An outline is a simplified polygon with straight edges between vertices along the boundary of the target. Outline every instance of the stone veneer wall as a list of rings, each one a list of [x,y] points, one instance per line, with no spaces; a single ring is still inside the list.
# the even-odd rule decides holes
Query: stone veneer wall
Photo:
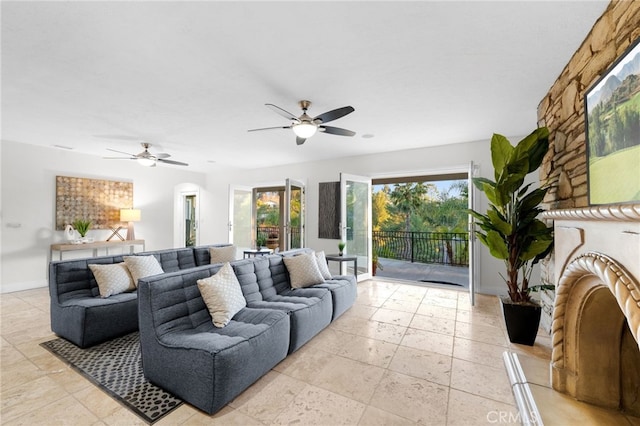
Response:
[[[540,181],[551,184],[551,188],[544,201],[544,209],[556,209],[584,207],[588,205],[587,180],[586,143],[584,107],[585,93],[609,67],[631,44],[640,37],[640,1],[614,0],[609,5],[579,48],[570,60],[538,107],[539,125],[546,125],[550,131],[550,149],[540,169]],[[554,292],[544,292],[541,296],[543,307],[542,327],[550,331],[552,309],[555,296]],[[546,284],[555,284],[553,254],[541,264],[542,281]]]

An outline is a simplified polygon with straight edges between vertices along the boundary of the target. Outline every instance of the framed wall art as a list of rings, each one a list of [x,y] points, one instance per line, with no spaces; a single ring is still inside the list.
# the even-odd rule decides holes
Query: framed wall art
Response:
[[[91,229],[109,229],[120,223],[120,208],[133,208],[133,182],[126,182],[62,176],[56,176],[56,230],[64,230],[67,224],[70,224],[77,219],[91,220]]]
[[[587,146],[587,167],[589,203],[593,205],[640,202],[640,39],[638,39],[610,67],[596,83],[586,92],[585,111],[585,123]]]

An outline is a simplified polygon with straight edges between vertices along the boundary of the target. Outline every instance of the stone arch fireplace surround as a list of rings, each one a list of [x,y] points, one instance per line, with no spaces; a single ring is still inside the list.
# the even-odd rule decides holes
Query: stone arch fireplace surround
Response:
[[[543,216],[553,221],[555,230],[554,269],[556,288],[552,327],[552,341],[551,380],[553,388],[584,402],[608,408],[618,409],[640,417],[640,350],[637,342],[640,336],[640,204],[610,206],[600,206],[578,209],[548,211]]]

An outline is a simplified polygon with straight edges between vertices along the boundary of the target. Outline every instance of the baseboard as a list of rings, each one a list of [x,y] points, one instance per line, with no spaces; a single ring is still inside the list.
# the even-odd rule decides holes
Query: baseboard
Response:
[[[3,283],[0,288],[0,293],[4,294],[5,293],[9,293],[40,288],[49,286],[46,280],[32,280],[34,281],[29,281],[13,283],[5,284]]]

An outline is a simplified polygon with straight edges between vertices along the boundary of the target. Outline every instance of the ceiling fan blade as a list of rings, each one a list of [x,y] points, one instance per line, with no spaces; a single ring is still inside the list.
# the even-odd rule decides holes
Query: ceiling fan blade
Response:
[[[305,143],[306,139],[305,138],[297,137],[296,138],[296,143],[297,145],[301,145]]]
[[[273,104],[266,103],[268,104],[264,104],[278,114],[288,119],[295,120],[293,121],[299,122],[300,120],[296,116],[289,112]]]
[[[329,126],[325,126],[321,125],[320,127],[319,125],[319,131],[330,134],[346,136],[354,136],[356,133],[350,130],[345,129],[336,127]]]
[[[135,155],[130,153],[125,152],[112,149],[108,148],[106,148],[107,150],[118,153],[128,155],[132,157],[135,157]]]
[[[159,154],[154,154],[155,157],[159,159],[162,159],[169,158],[171,155],[167,153],[157,153]]]
[[[93,137],[104,139],[113,139],[120,140],[135,141],[139,141],[142,139],[139,137],[130,136],[126,135],[108,134],[99,134],[97,135],[93,135]]]
[[[138,158],[133,157],[101,157],[104,159],[113,159],[122,160],[127,159],[134,160]]]
[[[266,130],[283,129],[291,129],[292,126],[277,126],[279,127],[274,127],[262,128],[252,129],[248,130],[249,132]]]
[[[174,165],[187,166],[188,166],[188,163],[181,162],[172,160],[169,160],[161,158],[157,158],[157,161],[160,162]]]
[[[344,107],[340,108],[329,111],[319,115],[314,118],[314,121],[319,121],[322,123],[326,123],[340,118],[355,111],[353,107],[349,106]]]

